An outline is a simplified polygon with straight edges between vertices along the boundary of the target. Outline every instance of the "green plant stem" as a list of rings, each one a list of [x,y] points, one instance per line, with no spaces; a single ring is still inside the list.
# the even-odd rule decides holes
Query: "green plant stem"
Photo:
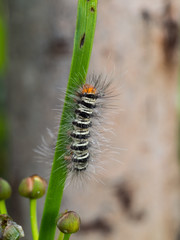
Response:
[[[3,214],[7,214],[7,212],[5,200],[0,200],[0,213]]]
[[[38,232],[37,216],[37,200],[35,199],[30,199],[30,216],[31,224],[31,228],[33,239],[34,240],[38,240],[39,233]]]
[[[62,240],[69,240],[71,235],[72,234],[64,234],[64,239]]]
[[[64,154],[66,153],[67,143],[63,140],[67,138],[67,133],[64,126],[67,124],[67,117],[69,113],[72,109],[70,108],[70,104],[73,100],[70,96],[70,89],[77,86],[78,82],[80,84],[85,81],[88,69],[93,43],[96,22],[97,8],[97,0],[86,1],[84,0],[79,0],[78,5],[77,18],[73,52],[71,67],[67,87],[67,91],[61,120],[60,125],[52,168],[47,193],[40,230],[39,240],[50,240],[54,239],[56,224],[56,219],[59,211],[62,198],[63,194],[64,187],[67,174],[67,169],[64,158]],[[73,80],[78,77],[75,81]]]
[[[59,235],[57,240],[63,240],[64,235],[65,234],[60,231]]]

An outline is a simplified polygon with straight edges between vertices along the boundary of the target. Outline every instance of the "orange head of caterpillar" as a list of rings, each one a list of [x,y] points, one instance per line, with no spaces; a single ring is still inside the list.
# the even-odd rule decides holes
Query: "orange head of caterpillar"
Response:
[[[96,94],[96,88],[93,88],[95,87],[89,84],[84,84],[82,88],[82,89],[81,93],[84,94]]]

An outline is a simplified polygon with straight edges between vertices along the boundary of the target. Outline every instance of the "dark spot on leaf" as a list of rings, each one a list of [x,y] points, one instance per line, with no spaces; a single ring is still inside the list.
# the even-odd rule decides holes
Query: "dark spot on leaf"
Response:
[[[101,218],[98,218],[88,223],[81,224],[81,228],[80,232],[92,232],[96,231],[101,232],[105,234],[108,234],[112,232],[112,227],[110,225],[105,219]]]
[[[80,48],[82,48],[84,44],[85,38],[85,33],[84,33],[80,41]]]
[[[91,7],[91,12],[95,12],[95,11],[94,7]]]

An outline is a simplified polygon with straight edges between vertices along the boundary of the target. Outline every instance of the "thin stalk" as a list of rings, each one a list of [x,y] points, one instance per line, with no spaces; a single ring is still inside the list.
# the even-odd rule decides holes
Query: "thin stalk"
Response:
[[[0,214],[7,214],[7,212],[5,200],[0,200]]]
[[[63,240],[64,235],[65,234],[60,231],[59,235],[57,240]]]
[[[71,235],[72,234],[64,234],[64,239],[62,240],[69,240]]]
[[[39,233],[38,232],[37,216],[37,200],[35,199],[30,199],[30,216],[31,224],[31,228],[33,239],[34,240],[38,240]]]
[[[64,138],[67,134],[64,127],[66,124],[68,112],[73,110],[69,107],[72,100],[69,93],[71,88],[75,87],[78,82],[80,84],[85,81],[88,69],[93,43],[96,21],[97,4],[97,0],[93,0],[89,1],[79,0],[78,3],[77,17],[76,28],[75,32],[73,53],[71,67],[67,87],[67,91],[62,115],[60,125],[55,152],[47,193],[40,230],[39,240],[50,240],[54,239],[55,232],[56,226],[56,220],[60,207],[63,194],[64,187],[67,174],[67,169],[65,163],[64,156],[67,147]],[[78,76],[80,77],[76,81],[76,85],[74,79]]]

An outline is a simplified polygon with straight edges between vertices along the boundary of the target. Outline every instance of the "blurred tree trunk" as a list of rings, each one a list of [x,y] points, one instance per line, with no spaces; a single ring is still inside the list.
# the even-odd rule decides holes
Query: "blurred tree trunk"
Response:
[[[179,203],[179,168],[177,158],[177,120],[176,105],[178,62],[178,40],[180,8],[180,2],[176,0],[169,1],[129,0],[115,0],[109,1],[99,0],[98,13],[98,19],[90,72],[112,75],[117,88],[122,87],[119,106],[126,111],[110,117],[114,124],[116,135],[113,140],[117,147],[128,148],[117,157],[123,164],[115,164],[110,153],[108,157],[109,163],[106,175],[100,178],[105,184],[90,183],[85,190],[67,190],[64,197],[64,209],[76,210],[81,216],[83,221],[81,231],[73,239],[144,240],[177,240],[180,214]],[[31,1],[9,0],[9,39],[10,53],[8,84],[8,109],[11,128],[10,144],[11,162],[10,177],[15,194],[19,182],[22,178],[36,173],[48,178],[50,165],[34,161],[32,149],[41,143],[40,139],[45,133],[46,127],[52,128],[54,124],[54,115],[51,109],[56,108],[57,87],[65,87],[69,72],[73,43],[77,1],[67,0],[52,1],[44,0]],[[14,194],[10,213],[18,222],[24,226],[27,212],[27,202]],[[28,232],[27,225],[24,229]]]
[[[37,146],[41,144],[41,136],[46,134],[46,127],[54,128],[54,113],[53,109],[57,108],[58,87],[65,87],[70,65],[73,42],[73,33],[75,25],[76,13],[76,3],[67,4],[67,11],[63,12],[67,1],[56,1],[42,0],[32,1],[8,0],[9,12],[9,52],[8,91],[8,107],[10,126],[10,149],[11,159],[10,180],[13,185],[13,194],[10,213],[16,220],[20,224],[25,226],[26,235],[28,238],[30,227],[28,219],[27,221],[28,208],[28,204],[26,200],[19,197],[17,193],[18,185],[22,178],[35,174],[39,174],[48,179],[50,172],[51,160],[48,162],[40,162],[33,157],[37,155],[33,151]],[[42,203],[39,207],[39,212],[42,212]]]
[[[8,160],[7,162],[8,156],[8,135],[7,116],[6,109],[7,111],[6,104],[6,96],[5,77],[6,73],[7,55],[7,16],[6,11],[7,11],[5,2],[1,0],[0,5],[0,167],[1,165],[0,171],[0,175],[1,177],[5,177],[8,170]]]

